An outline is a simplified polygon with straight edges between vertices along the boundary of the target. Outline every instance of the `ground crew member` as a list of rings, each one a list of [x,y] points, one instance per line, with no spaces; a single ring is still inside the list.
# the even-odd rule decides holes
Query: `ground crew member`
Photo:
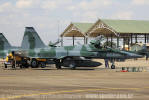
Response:
[[[105,61],[105,68],[109,68],[109,63],[108,59],[104,59]]]

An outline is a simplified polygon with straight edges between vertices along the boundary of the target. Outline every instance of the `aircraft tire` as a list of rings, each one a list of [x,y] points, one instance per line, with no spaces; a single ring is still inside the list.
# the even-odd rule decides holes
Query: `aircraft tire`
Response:
[[[61,69],[61,64],[60,60],[56,60],[55,62],[57,63],[55,64],[57,69]]]
[[[115,69],[115,65],[111,65],[111,69]]]
[[[57,64],[56,62],[56,67],[57,69],[61,69],[61,63],[59,61]]]
[[[77,69],[76,68],[75,63],[75,61],[71,60],[73,61],[70,61],[69,67],[73,70]]]
[[[75,60],[74,60],[71,58],[65,58],[67,59],[63,59],[62,62],[63,66],[66,67],[67,67],[74,70],[75,68],[76,70],[76,64]]]

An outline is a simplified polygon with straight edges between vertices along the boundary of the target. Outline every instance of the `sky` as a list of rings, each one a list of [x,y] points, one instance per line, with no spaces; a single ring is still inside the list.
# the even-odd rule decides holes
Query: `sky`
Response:
[[[45,44],[49,44],[49,41],[54,41],[58,39],[58,37],[71,22],[90,22],[94,23],[99,19],[101,18],[106,19],[118,19],[139,20],[149,20],[149,0],[0,0],[0,32],[3,33],[12,45],[17,46],[21,45],[21,43],[23,36],[25,27],[34,27]]]

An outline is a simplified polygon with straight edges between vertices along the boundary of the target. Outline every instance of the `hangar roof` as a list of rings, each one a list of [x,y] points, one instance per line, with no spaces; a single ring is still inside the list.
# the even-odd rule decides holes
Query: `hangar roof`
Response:
[[[101,34],[103,35],[107,35],[107,36],[113,33],[118,34],[116,33],[120,33],[120,35],[129,34],[129,33],[138,34],[144,34],[149,33],[149,21],[145,20],[115,20],[103,19],[99,19],[86,33],[86,35],[88,35],[92,37],[95,37]]]
[[[114,34],[115,37],[118,33],[121,35],[127,35],[131,33],[136,34],[149,34],[149,21],[145,20],[117,20],[103,19],[99,19],[99,20],[95,22],[97,23],[71,23],[64,31],[61,35],[61,37],[82,37],[86,36],[95,37],[99,35],[111,36],[111,34]]]
[[[102,20],[104,23],[114,29],[116,32],[121,33],[149,33],[149,21],[141,20]]]
[[[86,32],[87,32],[89,28],[94,24],[92,23],[71,23],[64,31],[61,35],[62,38],[63,36],[66,37],[74,37],[72,36],[77,37],[84,37]]]

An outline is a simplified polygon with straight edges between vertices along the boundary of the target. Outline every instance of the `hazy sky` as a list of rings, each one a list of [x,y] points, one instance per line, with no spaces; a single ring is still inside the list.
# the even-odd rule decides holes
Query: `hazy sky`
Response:
[[[145,20],[149,20],[149,0],[0,0],[0,32],[3,32],[6,37],[12,45],[16,45],[17,46],[21,44],[22,39],[24,32],[24,27],[29,26],[33,26],[39,34],[44,42],[48,45],[49,40],[55,40],[58,38],[58,34],[61,34],[66,27],[71,23],[69,22],[93,22],[93,23],[98,20],[97,19],[101,18],[108,19],[130,19]]]

